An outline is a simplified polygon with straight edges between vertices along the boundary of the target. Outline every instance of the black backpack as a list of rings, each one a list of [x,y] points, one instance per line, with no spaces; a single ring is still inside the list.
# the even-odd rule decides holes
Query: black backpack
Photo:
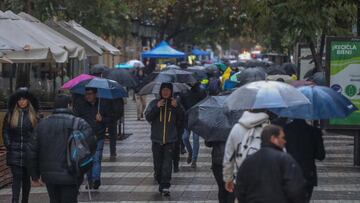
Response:
[[[70,132],[67,141],[67,150],[66,148],[67,156],[67,163],[69,170],[72,174],[74,174],[79,177],[83,176],[88,170],[90,170],[93,164],[94,160],[93,153],[91,153],[89,144],[87,142],[85,134],[79,130],[79,124],[80,118],[77,117],[73,119],[73,128]]]

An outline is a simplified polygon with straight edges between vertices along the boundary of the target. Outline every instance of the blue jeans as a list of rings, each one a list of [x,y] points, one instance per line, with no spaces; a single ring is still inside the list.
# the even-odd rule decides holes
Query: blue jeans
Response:
[[[197,161],[199,150],[200,145],[199,144],[199,136],[195,133],[193,131],[193,147],[191,146],[190,139],[190,131],[186,129],[184,129],[184,132],[182,137],[183,141],[184,144],[188,152],[192,152],[192,159],[193,161]]]
[[[104,143],[104,139],[102,139],[97,141],[97,146],[96,151],[94,155],[94,162],[92,168],[87,174],[87,178],[89,181],[93,181],[100,180],[101,172],[101,164],[103,151]]]

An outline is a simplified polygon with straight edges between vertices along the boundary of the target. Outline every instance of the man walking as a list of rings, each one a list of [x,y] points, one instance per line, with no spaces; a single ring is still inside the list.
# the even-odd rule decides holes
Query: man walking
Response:
[[[87,88],[85,94],[85,100],[79,100],[74,107],[74,111],[76,115],[84,119],[91,127],[94,133],[97,138],[96,152],[94,156],[94,163],[92,169],[88,172],[87,177],[89,184],[90,189],[98,189],[101,184],[101,167],[102,155],[103,151],[106,126],[112,123],[114,116],[111,112],[113,112],[107,105],[106,107],[106,102],[97,99],[97,89],[91,88]]]
[[[173,94],[173,85],[170,83],[162,83],[160,90],[160,99],[156,99],[151,102],[148,106],[145,113],[146,120],[151,124],[151,132],[152,148],[154,164],[155,178],[159,185],[159,192],[166,196],[170,195],[169,189],[171,184],[170,183],[172,171],[172,166],[173,152],[175,143],[178,139],[177,135],[179,122],[183,120],[184,112],[183,108],[177,102],[172,96]]]
[[[269,125],[263,128],[261,136],[261,148],[259,151],[245,159],[238,171],[236,182],[236,189],[235,193],[240,203],[267,203],[271,202],[282,203],[305,203],[305,194],[304,187],[305,181],[300,168],[294,159],[288,154],[283,151],[286,143],[285,139],[285,135],[281,127],[274,125]]]
[[[53,114],[47,118],[42,120],[35,129],[34,136],[28,147],[28,165],[31,177],[35,184],[41,184],[40,178],[46,185],[51,203],[76,203],[80,185],[81,185],[83,177],[80,177],[70,172],[67,163],[67,144],[68,137],[74,127],[75,116],[74,116],[69,108],[71,105],[71,98],[66,95],[60,95],[56,97]],[[77,129],[84,135],[90,149],[94,153],[96,140],[93,135],[91,127],[84,119],[79,119]]]

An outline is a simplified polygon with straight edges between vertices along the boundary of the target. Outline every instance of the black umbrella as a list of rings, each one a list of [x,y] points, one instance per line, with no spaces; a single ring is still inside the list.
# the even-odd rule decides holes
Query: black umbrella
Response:
[[[214,64],[205,64],[204,66],[207,74],[208,74],[209,77],[218,77],[222,74],[221,73],[218,67]]]
[[[297,75],[297,71],[298,73],[296,65],[292,63],[284,63],[281,67],[281,69],[283,69],[287,75]]]
[[[155,79],[156,82],[170,82],[183,83],[192,84],[197,82],[197,81],[193,75],[193,73],[186,71],[174,69],[170,69],[172,70],[168,70],[160,72],[158,76]]]
[[[311,81],[320,86],[326,86],[325,72],[317,72],[313,75],[311,76],[306,80]]]
[[[317,69],[315,68],[313,68],[311,69],[305,73],[304,78],[308,78],[315,74],[317,71]]]
[[[113,80],[114,80],[120,84],[121,85],[125,87],[127,87],[132,88],[137,86],[137,83],[133,76],[126,70],[122,69],[112,69],[106,77],[107,78]]]
[[[163,69],[161,70],[164,71],[173,69],[177,69],[179,70],[182,68],[180,66],[174,65],[169,65],[167,66]]]
[[[206,71],[205,67],[199,66],[194,66],[192,67],[188,67],[186,70],[186,71],[194,73],[194,77],[198,80],[208,79],[208,75]]]
[[[268,67],[272,64],[271,63],[263,61],[255,60],[248,60],[245,64],[246,67]]]
[[[267,75],[265,70],[263,68],[259,67],[256,67],[252,68],[248,68],[241,72],[242,73],[238,76],[239,86],[241,86],[248,83],[256,81],[265,80]]]
[[[103,76],[109,73],[110,69],[110,67],[109,69],[106,65],[102,64],[95,64],[97,65],[93,65],[90,70],[90,74],[95,75],[103,75]]]
[[[150,83],[146,85],[139,91],[139,95],[155,94],[159,94],[161,85],[163,83],[159,82],[150,82]],[[173,93],[180,93],[188,91],[190,88],[189,86],[183,83],[172,83],[173,85]]]
[[[267,74],[270,75],[286,75],[287,73],[282,68],[277,65],[275,65],[268,67],[266,70]]]
[[[239,111],[227,112],[224,106],[225,99],[229,96],[227,95],[223,96],[210,96],[200,102],[187,111],[189,117],[188,124],[189,129],[196,133],[207,141],[226,141],[227,138],[233,126],[238,120],[241,116],[243,112]]]

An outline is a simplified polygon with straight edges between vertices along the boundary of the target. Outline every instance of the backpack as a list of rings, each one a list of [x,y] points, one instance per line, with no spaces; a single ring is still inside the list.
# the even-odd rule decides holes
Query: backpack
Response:
[[[209,94],[212,95],[216,95],[220,93],[220,80],[214,77],[213,77],[209,79],[208,88]]]
[[[73,119],[73,128],[67,139],[67,150],[66,148],[67,156],[66,154],[67,159],[67,163],[69,171],[79,177],[80,177],[88,171],[92,167],[94,160],[93,155],[90,150],[89,144],[87,143],[85,134],[79,130],[78,131],[79,126],[80,118],[77,117]]]

